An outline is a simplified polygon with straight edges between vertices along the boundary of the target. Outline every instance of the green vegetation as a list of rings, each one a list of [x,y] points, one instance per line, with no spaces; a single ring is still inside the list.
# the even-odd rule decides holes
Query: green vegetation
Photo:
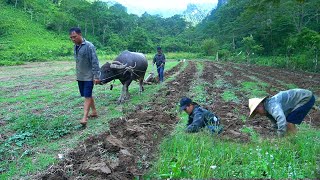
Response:
[[[267,83],[263,82],[243,82],[242,81],[241,86],[242,84],[241,91],[249,93],[248,97],[260,97],[267,96],[268,94],[265,90],[269,85]]]
[[[0,34],[1,38],[0,43],[0,65],[17,65],[21,64],[26,61],[41,61],[56,60],[63,56],[70,55],[72,51],[72,43],[68,41],[68,36],[59,36],[46,30],[40,25],[31,21],[25,12],[15,9],[9,6],[5,6],[1,1],[0,3],[1,8],[0,17],[0,21],[2,22],[0,26]]]
[[[319,16],[318,9],[320,9],[318,1],[314,0],[307,1],[295,0],[272,1],[268,0],[262,2],[250,0],[231,0],[225,1],[219,0],[218,7],[212,7],[212,12],[199,24],[194,27],[180,15],[164,18],[158,15],[152,15],[145,13],[140,17],[136,15],[127,13],[127,8],[118,3],[114,4],[102,1],[70,0],[66,1],[58,0],[45,0],[23,1],[7,0],[1,2],[0,31],[0,65],[10,65],[21,64],[27,61],[44,61],[70,58],[73,52],[72,44],[68,39],[68,31],[71,27],[78,26],[82,28],[83,36],[93,43],[102,57],[113,57],[125,49],[146,53],[153,53],[156,46],[162,46],[166,54],[173,59],[216,59],[244,63],[281,67],[319,72],[319,60],[320,38],[319,31],[320,26],[318,22]]]
[[[204,80],[200,79],[201,76],[203,72],[203,64],[202,64],[199,62],[197,62],[197,68],[196,79],[197,77],[198,81],[193,82],[190,92],[191,92],[189,95],[191,99],[195,102],[202,104],[210,104],[214,101],[210,99],[208,101],[207,97],[207,93],[205,91],[205,87],[209,85],[208,83],[204,82]]]
[[[261,65],[268,65],[293,69],[301,69],[319,72],[319,62],[320,36],[319,32],[320,28],[318,21],[319,15],[318,10],[320,6],[317,0],[304,1],[298,0],[284,0],[280,1],[268,0],[263,1],[251,0],[228,0],[226,4],[220,6],[211,13],[207,19],[199,24],[194,31],[200,39],[211,39],[207,40],[204,47],[208,47],[209,42],[211,43],[210,47],[220,47],[215,51],[219,53],[219,58],[225,60],[230,60],[236,62],[240,62],[253,63]],[[207,52],[207,54],[212,54],[212,52]]]
[[[318,178],[317,171],[317,156],[320,150],[319,140],[320,134],[317,130],[304,127],[300,129],[299,135],[282,139],[261,139],[250,127],[242,130],[256,136],[252,142],[244,144],[233,142],[223,141],[211,134],[206,130],[200,133],[194,134],[184,134],[183,129],[187,116],[181,116],[182,120],[177,127],[173,134],[164,141],[161,146],[159,152],[160,152],[159,159],[154,165],[153,170],[145,177],[156,178],[190,178],[194,179],[213,178],[270,178],[274,179],[283,178]]]
[[[222,95],[222,99],[226,102],[228,102],[232,101],[238,103],[239,103],[239,100],[233,91],[229,90],[225,90]]]

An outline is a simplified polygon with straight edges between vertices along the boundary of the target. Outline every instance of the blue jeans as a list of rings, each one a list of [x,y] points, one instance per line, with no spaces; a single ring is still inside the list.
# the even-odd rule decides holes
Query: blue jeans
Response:
[[[313,106],[315,102],[315,98],[313,95],[312,98],[304,105],[298,108],[292,112],[288,114],[288,116],[286,118],[287,122],[289,122],[295,124],[301,124],[301,123],[307,114],[311,109]]]
[[[161,82],[163,82],[164,72],[164,66],[161,66],[157,67],[157,70],[160,83]]]

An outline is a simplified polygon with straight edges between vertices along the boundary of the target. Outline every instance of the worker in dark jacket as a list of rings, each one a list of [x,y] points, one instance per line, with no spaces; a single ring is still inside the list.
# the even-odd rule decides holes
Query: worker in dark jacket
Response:
[[[157,54],[154,56],[153,61],[153,65],[156,64],[157,68],[158,75],[160,83],[161,82],[163,82],[164,74],[164,68],[166,60],[165,56],[162,51],[161,47],[157,47]]]
[[[180,111],[184,110],[189,116],[188,122],[187,125],[186,132],[192,133],[193,132],[197,132],[202,128],[206,127],[207,126],[210,130],[212,132],[216,133],[220,133],[222,130],[222,126],[220,126],[220,118],[211,112],[201,107],[196,103],[191,101],[191,99],[187,97],[183,97],[180,101]]]
[[[315,102],[315,98],[312,92],[308,90],[304,89],[290,89],[292,90],[282,91],[275,95],[271,97],[255,98],[249,99],[250,118],[254,117],[257,114],[268,117],[271,121],[277,125],[278,136],[283,136],[286,132],[291,133],[296,133],[296,128],[295,124],[300,124],[303,120],[314,104]]]

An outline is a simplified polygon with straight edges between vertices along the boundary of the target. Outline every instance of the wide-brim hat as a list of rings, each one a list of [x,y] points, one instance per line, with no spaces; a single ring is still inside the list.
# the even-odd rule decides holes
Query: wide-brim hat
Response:
[[[266,96],[262,98],[253,98],[249,99],[249,107],[250,111],[249,118],[251,118],[256,114],[253,114],[253,113],[257,107],[263,100],[267,98],[267,96]]]

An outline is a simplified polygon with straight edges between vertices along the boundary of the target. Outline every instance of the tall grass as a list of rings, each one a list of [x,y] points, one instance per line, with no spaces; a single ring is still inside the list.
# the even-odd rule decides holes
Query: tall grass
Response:
[[[297,136],[294,136],[281,139],[263,139],[257,136],[257,141],[246,143],[240,143],[225,141],[221,140],[206,130],[196,134],[187,134],[183,132],[186,116],[181,116],[181,121],[174,132],[161,145],[159,158],[154,165],[152,170],[144,178],[190,178],[194,179],[213,178],[292,178],[319,178],[317,160],[320,150],[320,145],[318,142],[320,139],[320,132],[307,126],[302,126]]]

